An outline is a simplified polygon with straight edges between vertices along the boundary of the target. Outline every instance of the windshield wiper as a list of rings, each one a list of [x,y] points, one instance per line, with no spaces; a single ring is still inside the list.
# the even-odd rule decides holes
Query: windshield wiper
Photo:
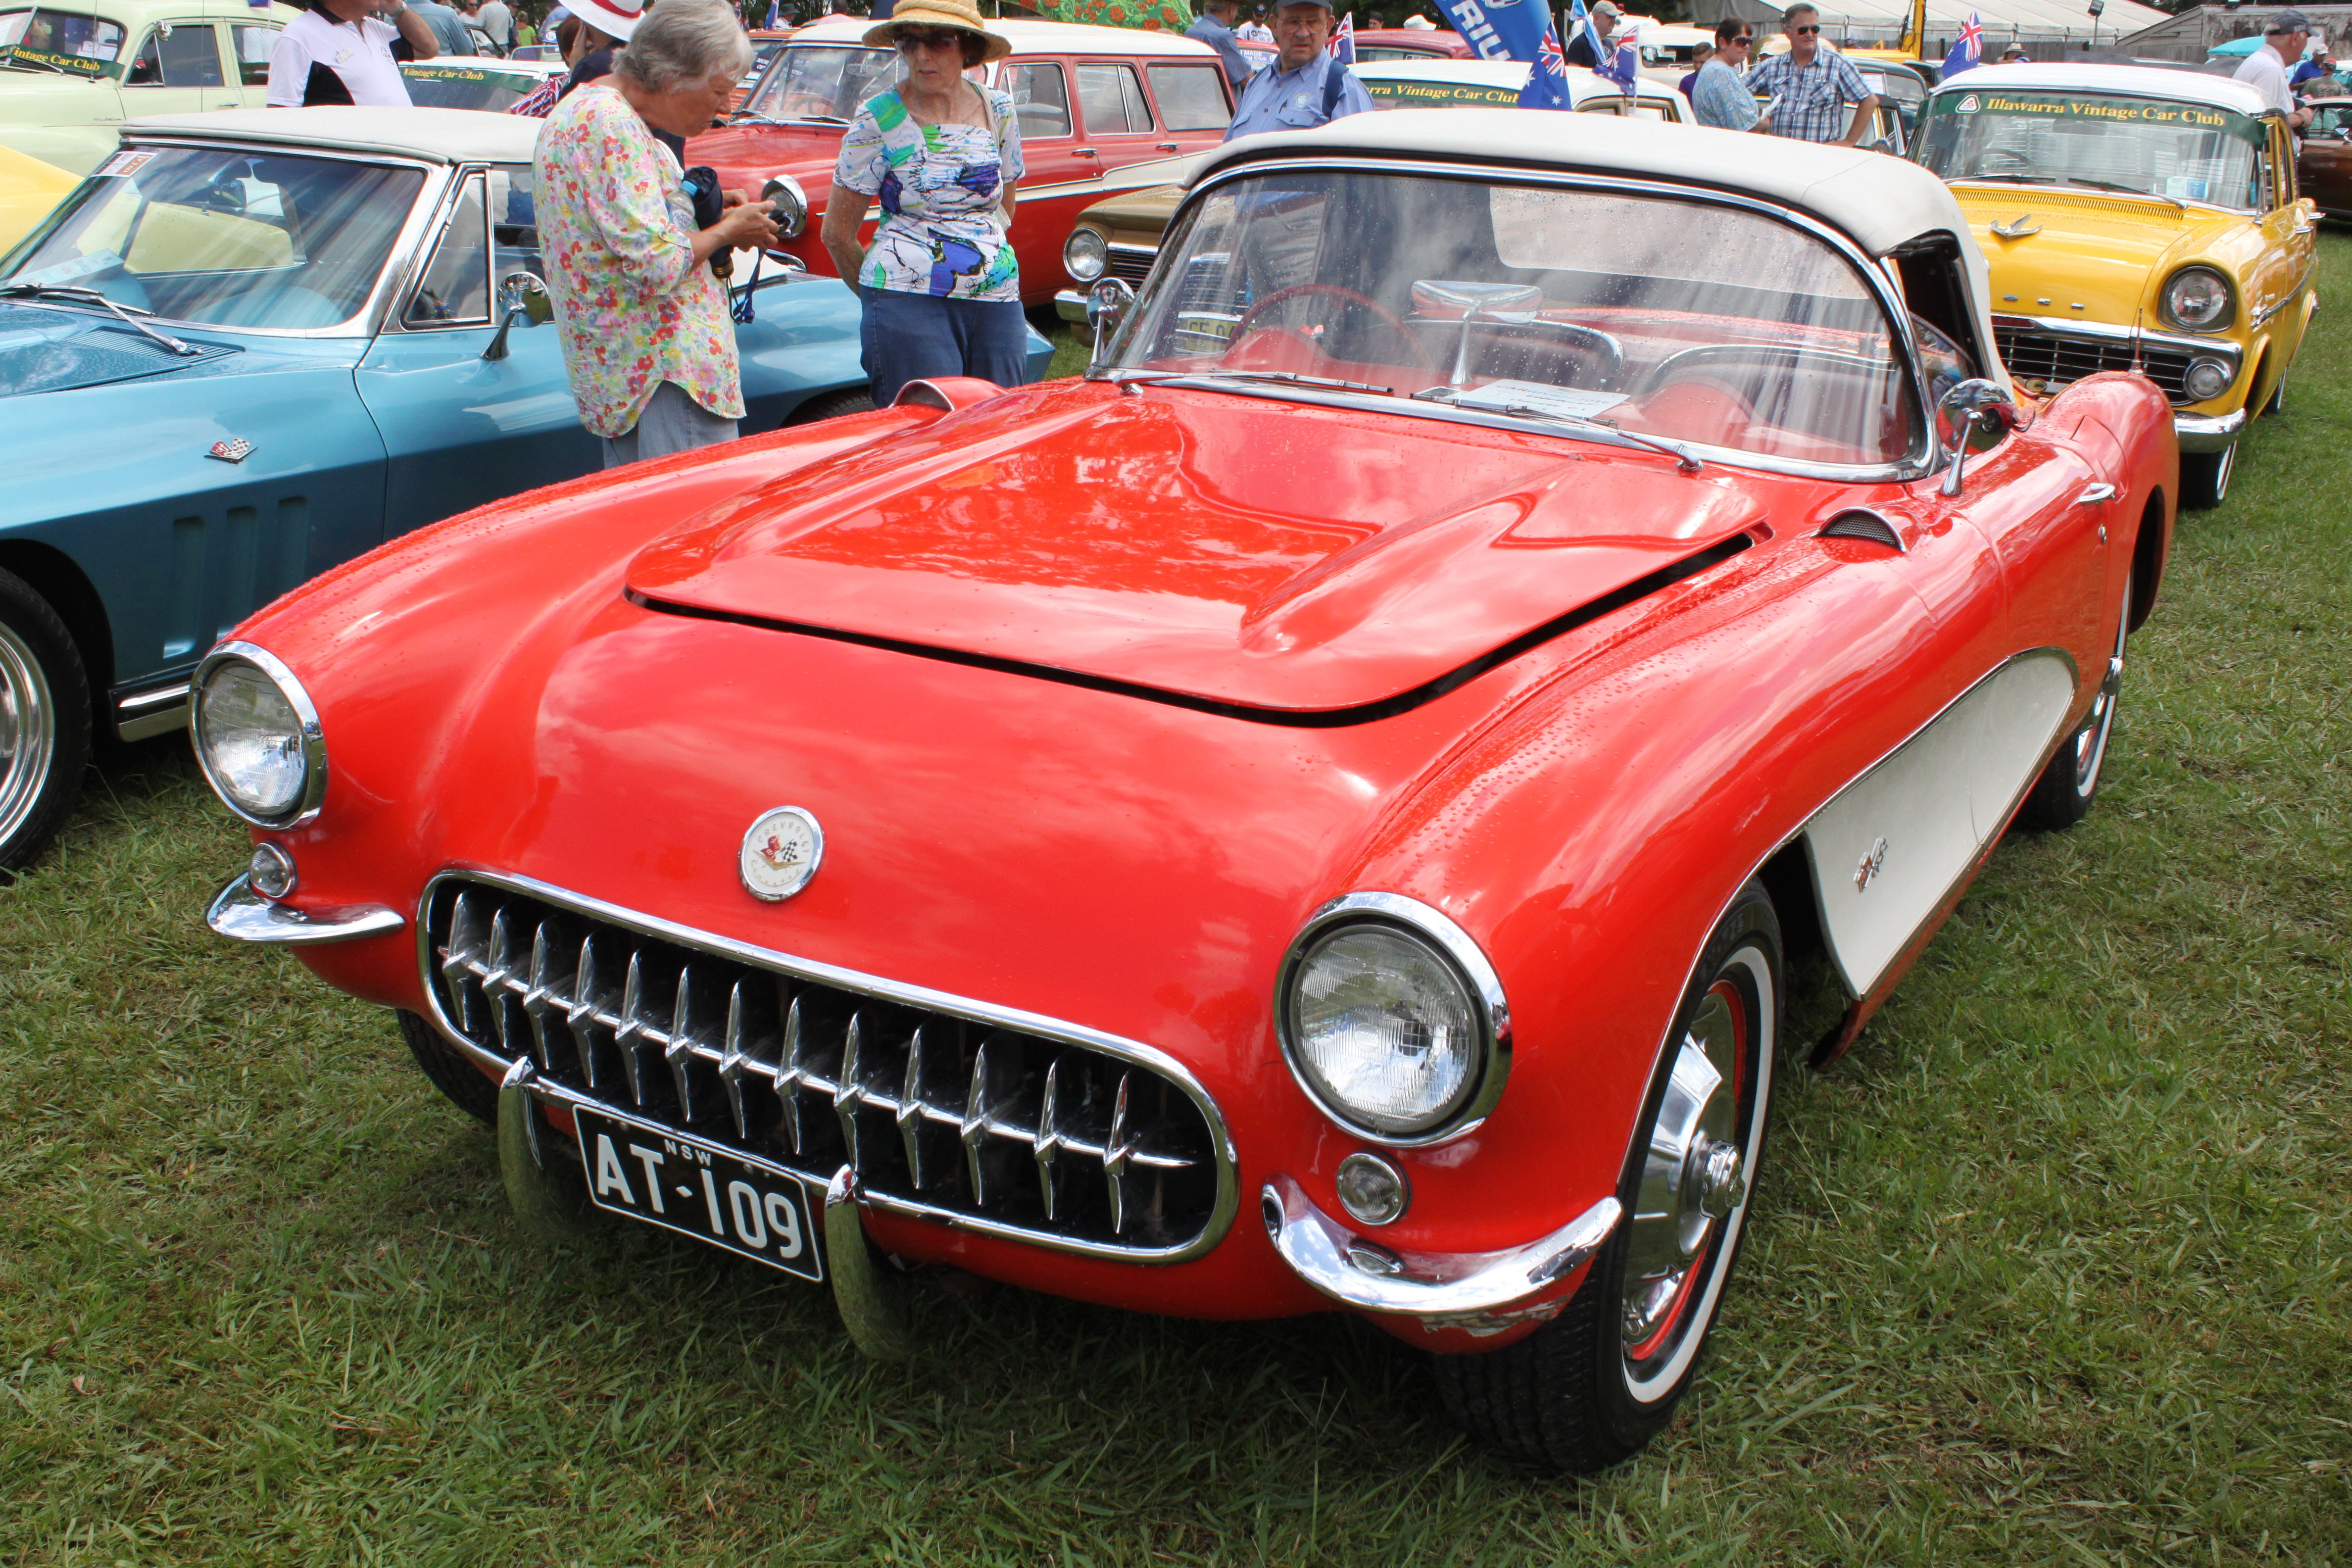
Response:
[[[1098,374],[1089,373],[1085,379],[1108,381],[1124,387],[1177,380],[1204,380],[1236,379],[1362,391],[1382,395],[1395,395],[1393,387],[1359,382],[1314,376],[1293,372],[1204,368],[1185,370],[1116,370]]]
[[[2026,174],[2016,173],[1985,173],[1979,172],[1961,175],[1956,177],[1971,181],[2022,184],[2044,184],[2055,183],[2053,176]]]
[[[729,121],[730,125],[747,123],[774,125],[782,124],[786,122],[771,117],[746,110],[737,111]]]
[[[1471,413],[1491,413],[1515,418],[1555,424],[1571,428],[1596,432],[1675,458],[1678,470],[1685,475],[1695,475],[1703,470],[1703,461],[1684,446],[1622,428],[1612,421],[1572,416],[1524,404],[1487,405],[1464,405],[1454,402],[1455,388],[1440,387],[1411,395],[1414,399],[1429,401]]]
[[[131,311],[152,317],[155,313],[137,307],[123,307],[95,289],[62,286],[22,283],[0,287],[0,298],[30,299],[58,297],[93,303],[113,313],[120,320],[183,357],[194,357],[202,351],[135,319]]]

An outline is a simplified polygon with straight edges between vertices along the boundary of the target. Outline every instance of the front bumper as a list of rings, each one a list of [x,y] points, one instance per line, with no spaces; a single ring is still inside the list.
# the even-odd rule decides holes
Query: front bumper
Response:
[[[1057,316],[1065,322],[1081,325],[1087,324],[1087,300],[1085,293],[1071,289],[1063,289],[1055,294],[1054,302]]]
[[[2225,449],[2236,441],[2249,420],[2248,409],[2242,406],[2230,414],[2219,416],[2204,416],[2184,413],[2175,414],[2175,426],[2179,449],[2184,453],[2210,453]]]
[[[329,910],[309,911],[268,901],[251,890],[249,875],[241,873],[222,889],[206,910],[206,924],[215,933],[229,940],[268,945],[304,945],[344,942],[398,931],[407,922],[399,912],[373,904]]]

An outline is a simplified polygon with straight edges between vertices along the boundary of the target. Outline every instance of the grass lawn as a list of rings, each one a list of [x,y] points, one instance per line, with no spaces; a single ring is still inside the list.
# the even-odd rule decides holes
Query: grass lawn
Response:
[[[411,1066],[386,1016],[328,992],[288,957],[215,942],[198,917],[246,844],[172,742],[106,767],[50,859],[0,900],[0,1563],[2343,1563],[2352,1560],[2352,1078],[2346,943],[2352,928],[2352,622],[2346,437],[2352,432],[2352,233],[2322,237],[2323,311],[2280,418],[2254,425],[2229,503],[2184,521],[2161,608],[2137,639],[2102,804],[2074,833],[2010,843],[1857,1051],[1828,1074],[1788,1073],[1750,1241],[1709,1369],[1675,1425],[1643,1458],[1585,1484],[1528,1472],[1465,1447],[1416,1362],[1334,1319],[1223,1327],[1135,1317],[1005,1290],[920,1302],[929,1351],[910,1368],[877,1369],[852,1353],[824,1293],[650,1232],[574,1256],[529,1247],[507,1216],[489,1136],[440,1100]]]

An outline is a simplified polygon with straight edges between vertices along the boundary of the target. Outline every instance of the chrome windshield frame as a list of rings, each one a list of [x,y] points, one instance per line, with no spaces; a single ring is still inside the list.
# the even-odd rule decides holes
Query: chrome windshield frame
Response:
[[[1897,461],[1874,464],[1832,464],[1774,457],[1694,441],[1679,441],[1699,458],[1738,468],[1860,484],[1908,483],[1934,472],[1940,447],[1907,306],[1882,262],[1840,231],[1795,208],[1750,194],[1683,183],[1501,162],[1472,163],[1429,158],[1346,154],[1325,157],[1272,156],[1237,161],[1213,171],[1188,191],[1163,231],[1171,236],[1208,194],[1237,180],[1272,174],[1353,171],[1447,179],[1487,184],[1522,184],[1706,204],[1754,214],[1789,226],[1826,245],[1853,268],[1882,309],[1916,412],[1910,449]],[[1602,437],[1567,430],[1559,425],[1415,400],[1408,396],[1341,394],[1271,383],[1247,385],[1237,382],[1218,386],[1219,391],[1472,424],[1568,440],[1606,441]],[[1105,351],[1107,360],[1122,352],[1144,312],[1140,297]],[[1164,241],[1145,289],[1158,286],[1174,248]],[[1118,370],[1088,370],[1089,378],[1118,381]],[[1162,384],[1193,374],[1181,372],[1140,384]]]

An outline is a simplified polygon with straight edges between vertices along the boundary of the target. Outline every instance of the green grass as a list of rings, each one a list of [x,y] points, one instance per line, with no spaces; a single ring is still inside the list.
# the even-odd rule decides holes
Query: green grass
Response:
[[[2137,640],[2105,798],[2076,832],[2010,843],[1854,1055],[1826,1075],[1788,1074],[1748,1250],[1709,1368],[1675,1426],[1640,1460],[1586,1484],[1530,1473],[1464,1447],[1413,1361],[1335,1320],[1219,1327],[1130,1316],[1013,1292],[920,1301],[929,1351],[909,1369],[877,1369],[853,1355],[823,1293],[648,1232],[572,1257],[528,1246],[506,1215],[489,1139],[425,1087],[382,1014],[327,992],[289,959],[211,942],[197,917],[244,843],[168,743],[102,770],[57,852],[0,904],[0,1563],[2340,1563],[2352,1560],[2352,1135],[2347,978],[2351,514],[2340,478],[2352,413],[2352,236],[2323,238],[2324,311],[2282,420],[2256,424],[2229,504],[2184,521],[2159,613]]]

